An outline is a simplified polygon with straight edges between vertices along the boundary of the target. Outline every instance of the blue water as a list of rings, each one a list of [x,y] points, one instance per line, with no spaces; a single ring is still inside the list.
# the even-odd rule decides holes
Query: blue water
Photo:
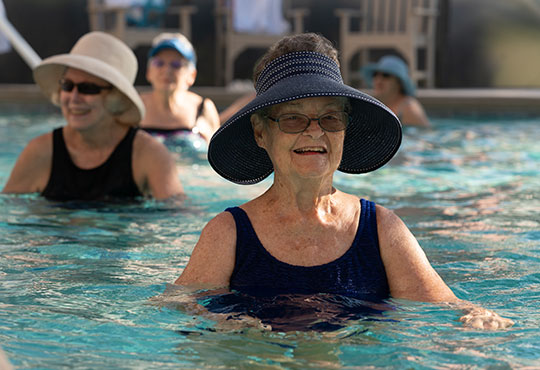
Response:
[[[434,131],[407,130],[398,156],[388,165],[375,173],[355,176],[336,173],[336,187],[372,200],[398,212],[419,240],[437,271],[460,298],[468,299],[514,320],[517,325],[504,331],[480,331],[463,328],[457,321],[460,312],[445,306],[391,299],[378,309],[366,308],[363,302],[323,296],[312,297],[305,313],[285,311],[287,325],[313,324],[315,319],[327,315],[313,330],[266,331],[254,320],[198,314],[191,305],[194,294],[168,286],[179,276],[205,223],[224,208],[242,203],[268,188],[270,181],[254,186],[237,186],[218,177],[204,160],[204,153],[187,145],[174,145],[180,175],[190,200],[182,205],[165,202],[145,201],[128,204],[65,204],[50,202],[35,195],[0,195],[0,346],[17,369],[113,368],[117,369],[238,368],[298,369],[303,368],[405,368],[409,369],[488,368],[540,368],[540,211],[538,177],[540,165],[540,118],[493,117],[434,119]],[[56,114],[0,113],[0,186],[4,185],[15,160],[28,140],[63,123]],[[283,297],[276,301],[260,303],[256,309],[298,307],[297,297]],[[210,300],[200,296],[199,303],[209,304]],[[234,303],[221,301],[222,310]]]

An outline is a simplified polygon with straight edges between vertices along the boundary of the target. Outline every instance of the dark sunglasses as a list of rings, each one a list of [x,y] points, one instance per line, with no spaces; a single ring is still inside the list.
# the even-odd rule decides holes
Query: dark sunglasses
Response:
[[[167,64],[173,69],[177,70],[187,65],[187,61],[178,60],[174,60],[167,63],[163,60],[158,58],[152,58],[151,63],[154,67],[161,68],[165,66]]]
[[[68,92],[72,92],[75,86],[80,94],[91,95],[95,95],[100,94],[102,90],[107,90],[112,89],[112,86],[101,86],[94,83],[88,82],[75,83],[68,79],[63,79],[59,81],[61,90]]]
[[[269,119],[277,123],[279,128],[282,132],[291,134],[300,133],[306,130],[312,121],[317,121],[319,125],[324,131],[333,132],[344,131],[349,122],[349,116],[347,112],[341,111],[339,112],[332,112],[324,114],[317,118],[311,118],[303,114],[293,113],[282,114],[276,118],[265,116]]]
[[[373,77],[380,76],[384,78],[388,78],[392,76],[393,75],[383,72],[375,72],[373,75]]]

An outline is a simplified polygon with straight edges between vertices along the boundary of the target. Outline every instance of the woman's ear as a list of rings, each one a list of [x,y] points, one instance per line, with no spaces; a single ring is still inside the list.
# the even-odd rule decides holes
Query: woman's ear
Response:
[[[258,146],[262,148],[265,148],[263,139],[264,121],[262,117],[261,117],[257,114],[252,114],[250,118],[251,123],[254,135],[254,138]]]

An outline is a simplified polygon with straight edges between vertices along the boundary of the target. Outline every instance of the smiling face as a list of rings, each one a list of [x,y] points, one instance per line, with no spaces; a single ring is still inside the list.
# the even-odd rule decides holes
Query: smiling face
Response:
[[[316,178],[327,177],[332,178],[333,174],[338,168],[341,161],[345,131],[329,132],[323,130],[316,120],[312,120],[306,130],[300,133],[293,134],[282,132],[277,123],[269,119],[254,115],[252,121],[256,140],[259,146],[266,150],[273,164],[276,176],[281,176],[297,178]],[[345,99],[333,97],[316,97],[296,100],[276,105],[271,107],[268,116],[276,118],[284,114],[299,113],[314,119],[331,112],[343,111],[345,106]]]
[[[152,84],[153,88],[159,91],[167,91],[171,92],[178,89],[185,90],[189,89],[194,83],[196,75],[196,69],[180,54],[176,51],[171,49],[163,49],[148,61],[146,77],[148,81]]]
[[[110,112],[106,109],[104,104],[106,95],[111,91],[106,89],[96,94],[84,94],[80,92],[78,87],[74,87],[71,91],[60,90],[60,103],[62,112],[69,126],[78,131],[84,131],[114,122],[114,118]],[[68,68],[62,79],[71,81],[76,85],[82,83],[91,83],[103,87],[110,87],[109,83],[102,79],[90,74],[77,69]]]

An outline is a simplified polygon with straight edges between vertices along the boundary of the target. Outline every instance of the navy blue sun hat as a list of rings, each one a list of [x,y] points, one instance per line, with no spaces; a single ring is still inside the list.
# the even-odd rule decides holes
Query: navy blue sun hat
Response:
[[[195,66],[196,64],[196,54],[194,49],[192,45],[186,37],[181,34],[165,34],[169,35],[162,38],[158,37],[155,39],[154,44],[149,52],[148,57],[149,58],[153,57],[161,51],[165,49],[171,49],[176,51],[180,54],[189,62]]]
[[[256,97],[223,124],[213,136],[209,144],[208,159],[215,171],[224,178],[238,184],[255,184],[269,176],[273,171],[273,165],[266,151],[257,145],[250,120],[251,115],[261,108],[285,102],[304,98],[325,96],[348,97],[351,105],[350,120],[345,132],[342,160],[338,169],[342,172],[356,174],[370,172],[386,164],[396,153],[401,143],[402,131],[400,122],[390,109],[374,98],[343,83],[339,67],[335,61],[325,55],[315,52],[302,51],[285,54],[275,59],[264,68],[256,83]]]
[[[370,89],[373,87],[373,77],[375,72],[380,72],[389,74],[396,77],[400,82],[406,95],[411,96],[415,96],[415,85],[409,76],[408,68],[404,61],[400,58],[395,56],[385,56],[376,63],[368,64],[361,69],[364,80]]]

